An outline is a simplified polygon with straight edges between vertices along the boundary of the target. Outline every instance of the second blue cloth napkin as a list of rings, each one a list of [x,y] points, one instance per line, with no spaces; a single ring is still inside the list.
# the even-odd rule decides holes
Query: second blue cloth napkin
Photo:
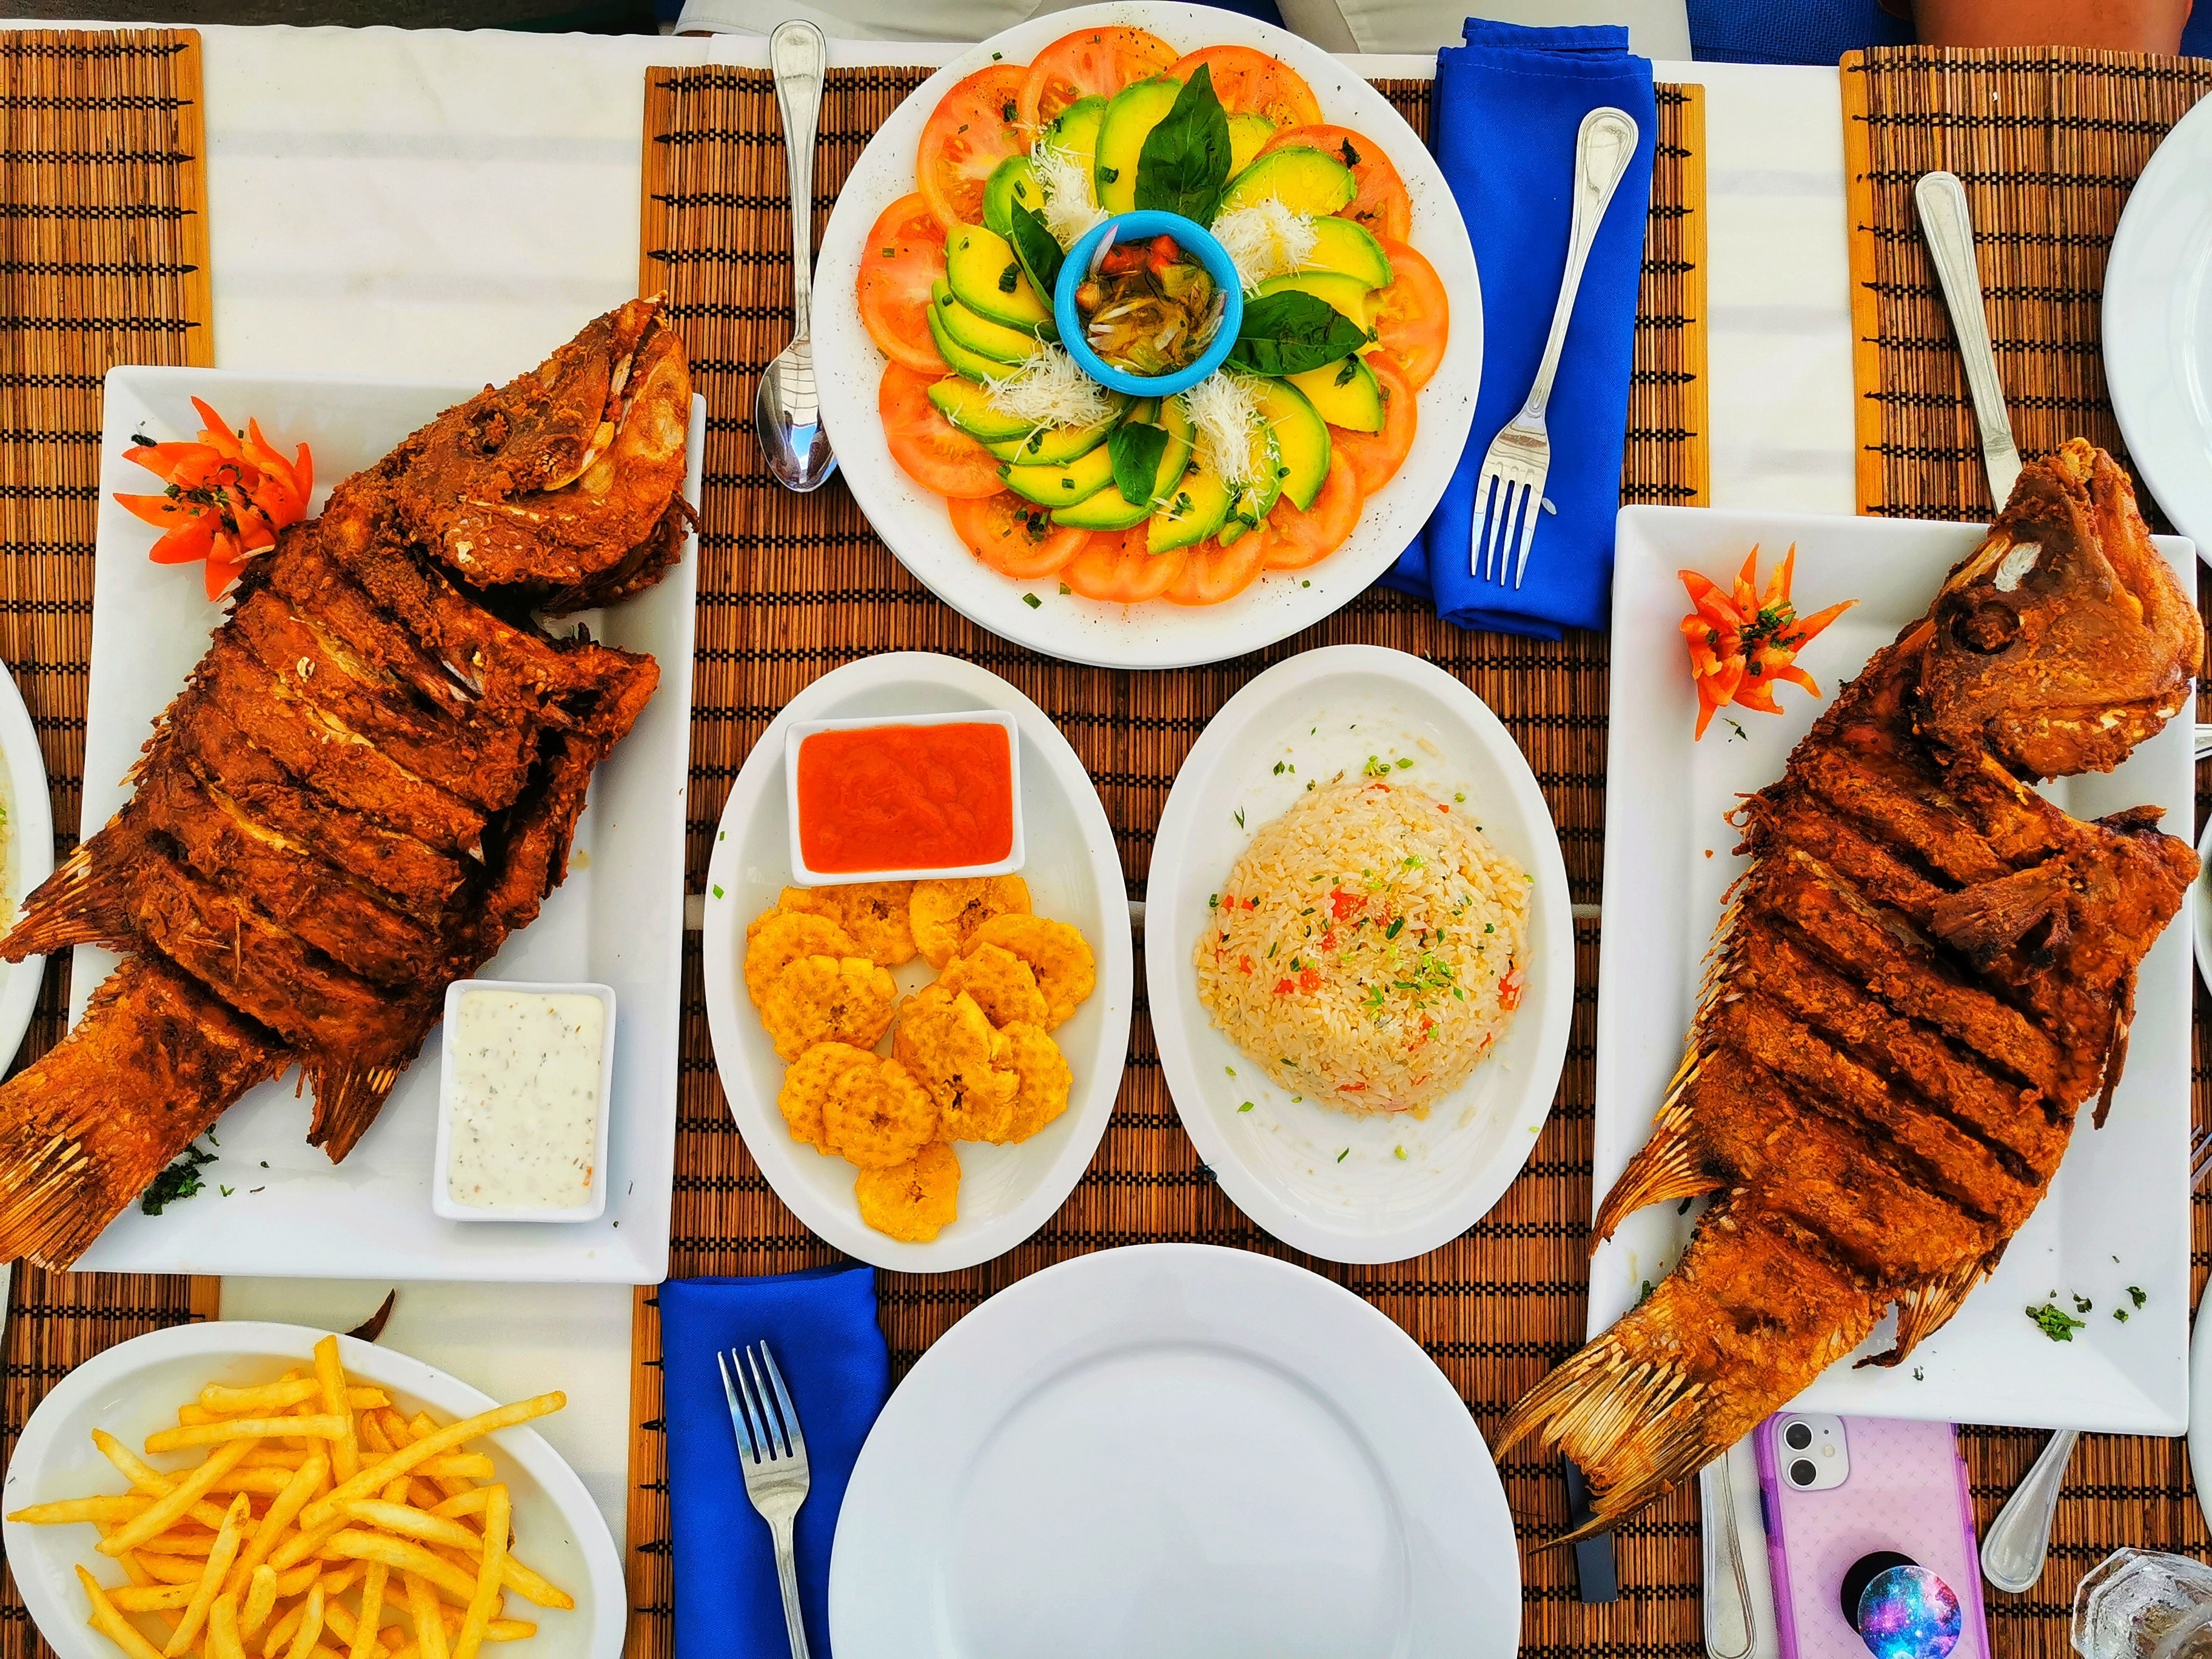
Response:
[[[673,1558],[676,1649],[688,1659],[787,1659],[789,1654],[769,1534],[747,1498],[715,1353],[767,1340],[786,1381],[807,1443],[812,1485],[794,1526],[797,1569],[809,1643],[819,1659],[830,1655],[827,1590],[832,1545],[842,1498],[857,1456],[890,1390],[888,1349],[878,1324],[872,1268],[855,1266],[820,1268],[769,1278],[671,1280],[659,1291]]]
[[[1459,626],[1558,638],[1565,628],[1603,629],[1608,617],[1611,569],[1656,120],[1650,63],[1627,52],[1627,30],[1613,27],[1528,27],[1469,18],[1462,46],[1439,51],[1431,145],[1462,212],[1472,240],[1482,290],[1484,334],[1481,382],[1468,448],[1423,536],[1382,579],[1387,585],[1432,599],[1440,615]],[[1589,258],[1547,414],[1553,457],[1545,493],[1558,510],[1540,516],[1522,586],[1481,581],[1470,573],[1475,478],[1491,441],[1525,400],[1543,349],[1565,263],[1577,131],[1589,111],[1608,104],[1630,114],[1640,132],[1636,154],[1613,199]]]

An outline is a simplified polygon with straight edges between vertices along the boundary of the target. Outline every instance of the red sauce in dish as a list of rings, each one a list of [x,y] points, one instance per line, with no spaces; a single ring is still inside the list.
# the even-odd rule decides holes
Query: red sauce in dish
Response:
[[[816,732],[799,744],[797,781],[801,853],[807,866],[825,874],[884,870],[944,869],[994,863],[1010,855],[1013,834],[1012,771],[1007,732],[999,726],[979,721],[927,726],[895,725]]]

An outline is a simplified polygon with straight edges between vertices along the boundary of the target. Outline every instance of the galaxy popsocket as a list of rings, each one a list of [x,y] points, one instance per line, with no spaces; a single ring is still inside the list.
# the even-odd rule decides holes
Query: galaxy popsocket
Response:
[[[1843,1613],[1876,1659],[1946,1659],[1959,1642],[1963,1628],[1963,1610],[1958,1595],[1936,1573],[1893,1552],[1879,1552],[1859,1559],[1844,1576],[1841,1598]]]

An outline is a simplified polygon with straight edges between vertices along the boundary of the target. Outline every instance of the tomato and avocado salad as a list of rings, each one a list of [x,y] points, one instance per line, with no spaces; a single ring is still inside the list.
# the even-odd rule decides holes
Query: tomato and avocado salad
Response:
[[[1406,185],[1376,140],[1326,120],[1310,87],[1288,65],[1254,48],[1218,45],[1183,54],[1148,30],[1115,26],[1069,33],[1024,65],[997,61],[960,81],[938,101],[918,147],[916,190],[881,213],[863,250],[856,294],[863,325],[886,356],[878,408],[892,456],[914,480],[946,499],[955,532],[981,563],[1012,581],[1107,603],[1219,604],[1274,572],[1307,571],[1346,542],[1370,496],[1389,485],[1415,441],[1419,392],[1442,365],[1449,331],[1448,296],[1433,268],[1410,243],[1413,218]],[[1139,209],[1164,209],[1207,227],[1237,270],[1245,303],[1226,365],[1184,392],[1165,398],[1129,398],[1087,378],[1060,341],[1051,305],[1069,247],[1108,217]],[[1146,376],[1195,362],[1220,321],[1224,297],[1193,252],[1166,236],[1109,244],[1074,295],[1088,343],[1103,361]]]

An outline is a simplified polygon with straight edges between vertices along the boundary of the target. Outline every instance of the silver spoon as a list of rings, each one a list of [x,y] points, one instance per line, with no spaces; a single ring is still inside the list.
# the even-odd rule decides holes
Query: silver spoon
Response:
[[[786,143],[793,220],[793,340],[765,368],[756,391],[755,434],[769,470],[781,484],[796,492],[811,492],[835,473],[837,463],[821,422],[811,344],[811,171],[826,63],[826,41],[812,22],[796,19],[781,23],[769,38],[769,57]]]
[[[2075,1431],[2056,1431],[2029,1471],[2014,1491],[1983,1540],[1980,1556],[1984,1577],[1999,1590],[2020,1595],[2032,1589],[2042,1576],[2057,1501],[2079,1437]]]

